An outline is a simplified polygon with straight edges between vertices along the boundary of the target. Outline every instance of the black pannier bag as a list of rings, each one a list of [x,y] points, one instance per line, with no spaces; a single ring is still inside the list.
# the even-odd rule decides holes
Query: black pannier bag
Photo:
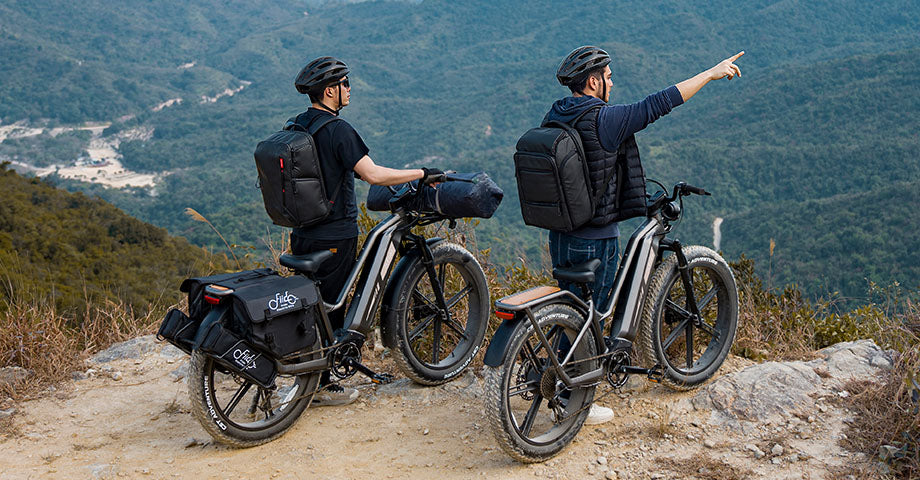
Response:
[[[193,350],[195,336],[201,321],[195,321],[183,312],[177,309],[173,309],[168,312],[157,333],[157,339],[161,341],[165,339],[178,348],[188,354]]]
[[[211,284],[217,284],[233,288],[251,280],[276,274],[274,271],[268,268],[220,274],[209,276],[184,279],[179,290],[188,294],[188,315],[176,309],[169,310],[157,333],[157,339],[166,340],[181,350],[190,354],[193,348],[196,334],[203,320],[213,306],[204,300],[204,288]]]
[[[254,279],[241,285],[233,286],[222,283],[217,284],[234,289],[231,295],[233,305],[233,314],[228,327],[240,335],[255,347],[277,358],[282,358],[303,350],[314,347],[317,341],[316,322],[320,315],[318,310],[320,299],[317,287],[313,281],[303,276],[297,275],[286,277],[275,274]]]
[[[232,288],[258,278],[276,274],[270,267],[252,270],[220,274],[203,277],[187,278],[180,286],[180,291],[188,294],[188,315],[191,319],[199,324],[211,309],[212,305],[203,300],[204,289],[207,285],[214,284]]]
[[[484,171],[474,173],[451,174],[452,177],[465,179],[470,181],[453,181],[425,187],[419,198],[420,204],[415,207],[422,211],[435,212],[450,218],[463,218],[467,217],[490,218],[497,209],[503,199],[503,191]],[[393,194],[386,186],[372,185],[369,190],[367,201],[367,208],[373,211],[390,211],[389,201]],[[396,190],[403,188],[406,184],[396,186]],[[417,185],[417,181],[413,181],[412,185]]]
[[[198,347],[202,351],[206,353],[218,363],[232,371],[242,375],[266,388],[271,388],[276,374],[275,361],[263,353],[258,351],[237,335],[219,322],[215,322],[208,326]]]
[[[286,227],[303,227],[317,223],[328,217],[332,210],[332,202],[341,187],[341,182],[331,196],[327,194],[316,147],[312,135],[325,125],[339,119],[316,117],[305,132],[300,125],[291,121],[280,131],[259,143],[254,153],[254,157],[258,173],[259,185],[266,210],[274,224]]]
[[[513,159],[522,215],[525,224],[561,232],[570,232],[588,223],[593,216],[599,195],[595,195],[592,191],[588,167],[581,139],[577,131],[568,124],[552,121],[528,131],[518,140]],[[579,118],[594,108],[589,108],[570,123],[574,125]]]

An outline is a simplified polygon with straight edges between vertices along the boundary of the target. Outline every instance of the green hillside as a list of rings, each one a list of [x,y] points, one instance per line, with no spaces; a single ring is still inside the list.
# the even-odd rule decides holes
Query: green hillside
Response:
[[[376,162],[394,167],[427,165],[489,172],[507,193],[496,217],[477,228],[479,239],[493,247],[493,258],[508,261],[522,254],[539,259],[542,232],[521,225],[510,159],[517,136],[537,123],[553,100],[567,93],[552,78],[557,63],[573,46],[596,43],[613,53],[614,102],[631,102],[688,77],[743,48],[742,79],[709,85],[689,103],[640,134],[639,142],[649,175],[666,183],[684,179],[708,187],[715,197],[693,201],[679,233],[685,241],[711,243],[711,218],[842,195],[867,193],[917,177],[918,62],[920,6],[904,0],[871,4],[856,1],[712,2],[506,2],[388,1],[349,3],[311,1],[154,4],[132,0],[115,7],[96,1],[76,6],[44,0],[0,5],[0,68],[11,73],[0,84],[0,117],[5,125],[25,118],[35,122],[116,121],[106,135],[135,126],[153,127],[153,138],[120,143],[124,166],[137,171],[170,173],[155,189],[116,190],[55,178],[54,183],[103,197],[132,214],[206,246],[219,240],[181,213],[190,206],[209,216],[234,243],[258,246],[267,232],[282,233],[267,222],[255,184],[251,153],[255,144],[305,107],[306,98],[295,93],[290,82],[306,60],[325,53],[341,57],[352,67],[352,104],[343,113],[364,137]],[[760,238],[736,232],[742,243],[723,243],[730,257],[763,247]],[[794,253],[810,226],[790,219],[782,224],[794,242],[784,246]],[[243,90],[212,103],[200,103],[200,97],[243,86]],[[151,108],[174,97],[183,103],[154,112]],[[819,257],[813,264],[830,272],[835,264]],[[906,268],[920,263],[914,255],[899,260]],[[30,149],[7,140],[0,148]]]
[[[0,309],[11,299],[21,301],[50,294],[60,312],[78,316],[90,304],[104,305],[108,301],[127,304],[136,315],[143,316],[152,308],[160,308],[180,300],[178,287],[183,278],[231,268],[224,256],[214,255],[179,238],[171,237],[165,230],[132,218],[102,200],[60,190],[40,180],[21,177],[3,165],[0,171],[0,191],[4,191],[4,200],[0,204],[0,290]]]
[[[891,185],[864,193],[844,194],[824,199],[799,202],[782,202],[752,211],[727,216],[722,225],[722,244],[725,252],[737,252],[743,249],[755,261],[762,278],[772,285],[796,284],[807,291],[830,293],[835,291],[846,292],[863,297],[871,281],[884,286],[894,281],[911,290],[920,286],[920,265],[915,261],[920,251],[920,237],[915,233],[920,221],[920,200],[915,193],[920,189],[920,181],[915,180]],[[776,242],[770,267],[769,244],[772,238]]]

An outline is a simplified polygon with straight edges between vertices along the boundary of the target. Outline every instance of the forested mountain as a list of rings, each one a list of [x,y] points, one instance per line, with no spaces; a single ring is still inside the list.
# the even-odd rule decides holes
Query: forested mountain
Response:
[[[178,288],[183,279],[217,270],[225,271],[231,267],[225,256],[212,254],[181,239],[173,238],[164,230],[128,216],[115,207],[97,198],[90,198],[81,193],[68,193],[35,178],[25,178],[1,165],[0,170],[0,189],[3,193],[0,212],[0,298],[22,302],[39,302],[49,293],[59,312],[67,315],[80,314],[87,304],[105,305],[107,301],[122,302],[132,308],[135,314],[143,316],[152,308],[162,308],[180,300]],[[0,302],[0,309],[8,302]]]
[[[181,214],[185,206],[200,210],[237,244],[257,245],[269,227],[256,187],[251,153],[256,143],[305,107],[306,99],[293,91],[292,78],[308,59],[334,54],[352,67],[352,104],[342,112],[364,137],[377,163],[488,171],[505,190],[507,198],[495,217],[478,228],[480,240],[490,241],[497,258],[511,260],[521,253],[539,257],[541,232],[521,225],[510,158],[518,135],[537,124],[551,102],[568,91],[554,82],[554,68],[570,49],[594,43],[613,53],[614,103],[632,102],[690,76],[743,48],[741,79],[710,84],[693,99],[639,135],[639,144],[649,175],[666,183],[682,180],[699,183],[715,193],[711,199],[693,199],[679,233],[685,241],[711,243],[711,220],[725,216],[722,245],[732,258],[743,252],[762,258],[770,238],[775,238],[787,260],[774,259],[773,278],[816,287],[823,282],[793,276],[806,270],[854,296],[864,292],[862,274],[880,282],[916,282],[905,274],[920,265],[918,255],[894,258],[899,268],[877,270],[870,255],[850,258],[846,249],[808,249],[814,220],[797,213],[817,200],[827,211],[823,218],[846,217],[868,225],[880,215],[867,205],[853,212],[836,211],[879,196],[890,184],[917,178],[920,71],[920,7],[914,2],[800,1],[576,2],[527,1],[321,2],[313,1],[189,2],[155,3],[133,0],[120,3],[36,1],[0,4],[0,117],[3,125],[24,119],[33,124],[114,121],[106,136],[137,126],[153,128],[152,138],[122,141],[118,148],[127,169],[167,174],[154,189],[117,190],[57,178],[58,184],[98,194],[136,216],[188,237],[195,244],[214,244],[217,239]],[[896,221],[891,232],[865,231],[883,246],[912,233]],[[838,277],[839,265],[852,260],[859,265]],[[153,112],[154,108],[175,97],[184,101]],[[226,88],[236,93],[209,102]]]

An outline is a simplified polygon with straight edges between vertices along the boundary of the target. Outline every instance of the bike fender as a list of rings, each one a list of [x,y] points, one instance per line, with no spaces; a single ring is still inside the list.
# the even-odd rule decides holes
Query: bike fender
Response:
[[[193,349],[198,349],[209,327],[213,324],[221,321],[230,308],[225,305],[219,305],[219,306],[212,308],[201,322],[196,333],[193,345]]]
[[[395,329],[393,323],[396,318],[392,315],[393,305],[397,303],[398,288],[403,282],[410,269],[410,267],[421,260],[421,253],[418,249],[414,248],[406,252],[399,261],[388,279],[381,303],[380,328],[381,326],[381,339],[384,345],[389,348],[394,348]],[[439,237],[434,237],[426,240],[428,247],[433,248],[438,244],[445,240]]]
[[[516,329],[522,324],[523,318],[517,317],[513,319],[503,321],[493,335],[484,357],[484,364],[490,367],[497,367],[501,365],[504,359],[505,353]]]

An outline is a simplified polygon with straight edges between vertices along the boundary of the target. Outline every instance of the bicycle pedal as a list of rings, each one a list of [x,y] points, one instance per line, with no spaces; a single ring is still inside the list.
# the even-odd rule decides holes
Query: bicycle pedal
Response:
[[[372,383],[377,384],[388,384],[394,381],[395,377],[393,375],[386,373],[377,373],[371,377]]]
[[[656,365],[650,369],[647,375],[648,380],[654,383],[660,383],[663,378],[664,374],[662,369],[660,365]]]

